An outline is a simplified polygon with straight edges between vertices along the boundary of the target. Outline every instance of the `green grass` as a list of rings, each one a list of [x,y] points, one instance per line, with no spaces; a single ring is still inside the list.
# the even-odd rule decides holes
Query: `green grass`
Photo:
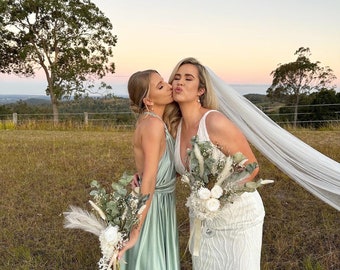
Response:
[[[133,154],[131,141],[132,131],[123,131],[119,132],[111,130],[102,131],[70,130],[0,130],[0,270],[25,269],[83,269],[96,269],[96,264],[100,256],[98,240],[94,235],[77,230],[67,230],[63,228],[63,212],[67,210],[70,204],[88,208],[89,193],[91,180],[95,179],[108,185],[125,171],[134,172]],[[278,269],[333,270],[340,269],[340,213],[313,196],[287,177],[261,155],[255,151],[261,167],[261,177],[275,179],[276,183],[260,188],[266,211],[264,230],[261,269],[266,270]],[[313,131],[309,130],[296,130],[294,134],[335,160],[340,161],[340,130]],[[177,197],[182,269],[190,269],[190,255],[185,250],[189,236],[187,208],[183,207],[188,190],[178,181]]]

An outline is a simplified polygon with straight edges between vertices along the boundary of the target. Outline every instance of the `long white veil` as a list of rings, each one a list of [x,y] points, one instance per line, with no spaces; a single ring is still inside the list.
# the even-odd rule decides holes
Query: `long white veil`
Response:
[[[212,85],[216,92],[217,97],[219,101],[219,110],[222,112],[238,126],[252,144],[265,156],[280,169],[298,183],[310,192],[339,211],[340,211],[340,163],[324,155],[313,148],[282,128],[273,121],[252,103],[237,92],[225,82],[218,77],[212,70],[206,67],[211,80]]]

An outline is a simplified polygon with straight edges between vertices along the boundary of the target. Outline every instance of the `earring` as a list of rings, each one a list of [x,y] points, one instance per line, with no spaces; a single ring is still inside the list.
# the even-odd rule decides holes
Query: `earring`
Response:
[[[201,103],[200,98],[201,97],[198,97],[197,102],[200,103]]]

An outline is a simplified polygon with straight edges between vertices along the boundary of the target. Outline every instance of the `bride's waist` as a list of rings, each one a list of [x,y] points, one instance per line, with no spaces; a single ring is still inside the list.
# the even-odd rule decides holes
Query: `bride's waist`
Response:
[[[264,217],[265,213],[261,197],[260,196],[257,191],[249,193],[247,192],[236,198],[233,203],[228,203],[220,210],[214,218],[205,220],[201,224],[215,230],[233,228],[241,226],[247,226],[247,224],[253,224],[258,222],[262,222]],[[191,221],[193,221],[195,217],[191,215]]]

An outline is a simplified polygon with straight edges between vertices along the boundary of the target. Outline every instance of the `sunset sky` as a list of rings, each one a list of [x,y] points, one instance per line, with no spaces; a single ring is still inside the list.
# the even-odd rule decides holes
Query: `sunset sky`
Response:
[[[320,61],[322,66],[328,66],[332,68],[337,78],[335,82],[339,90],[340,84],[340,0],[334,0],[246,0],[212,0],[208,1],[178,0],[167,1],[145,0],[126,0],[122,1],[108,0],[95,0],[94,2],[110,19],[113,25],[113,33],[117,35],[118,42],[114,51],[114,61],[116,65],[116,73],[104,79],[113,86],[113,93],[118,94],[125,92],[126,84],[129,76],[136,71],[150,68],[157,69],[166,80],[172,69],[179,60],[185,57],[192,56],[211,68],[221,77],[230,84],[255,85],[270,85],[272,80],[270,73],[276,68],[279,63],[287,63],[296,60],[294,53],[299,47],[309,47],[312,54],[310,58],[313,62]],[[44,94],[46,83],[42,74],[38,74],[34,79],[28,79],[11,76],[0,75],[0,94]],[[253,92],[249,85],[249,92]]]

